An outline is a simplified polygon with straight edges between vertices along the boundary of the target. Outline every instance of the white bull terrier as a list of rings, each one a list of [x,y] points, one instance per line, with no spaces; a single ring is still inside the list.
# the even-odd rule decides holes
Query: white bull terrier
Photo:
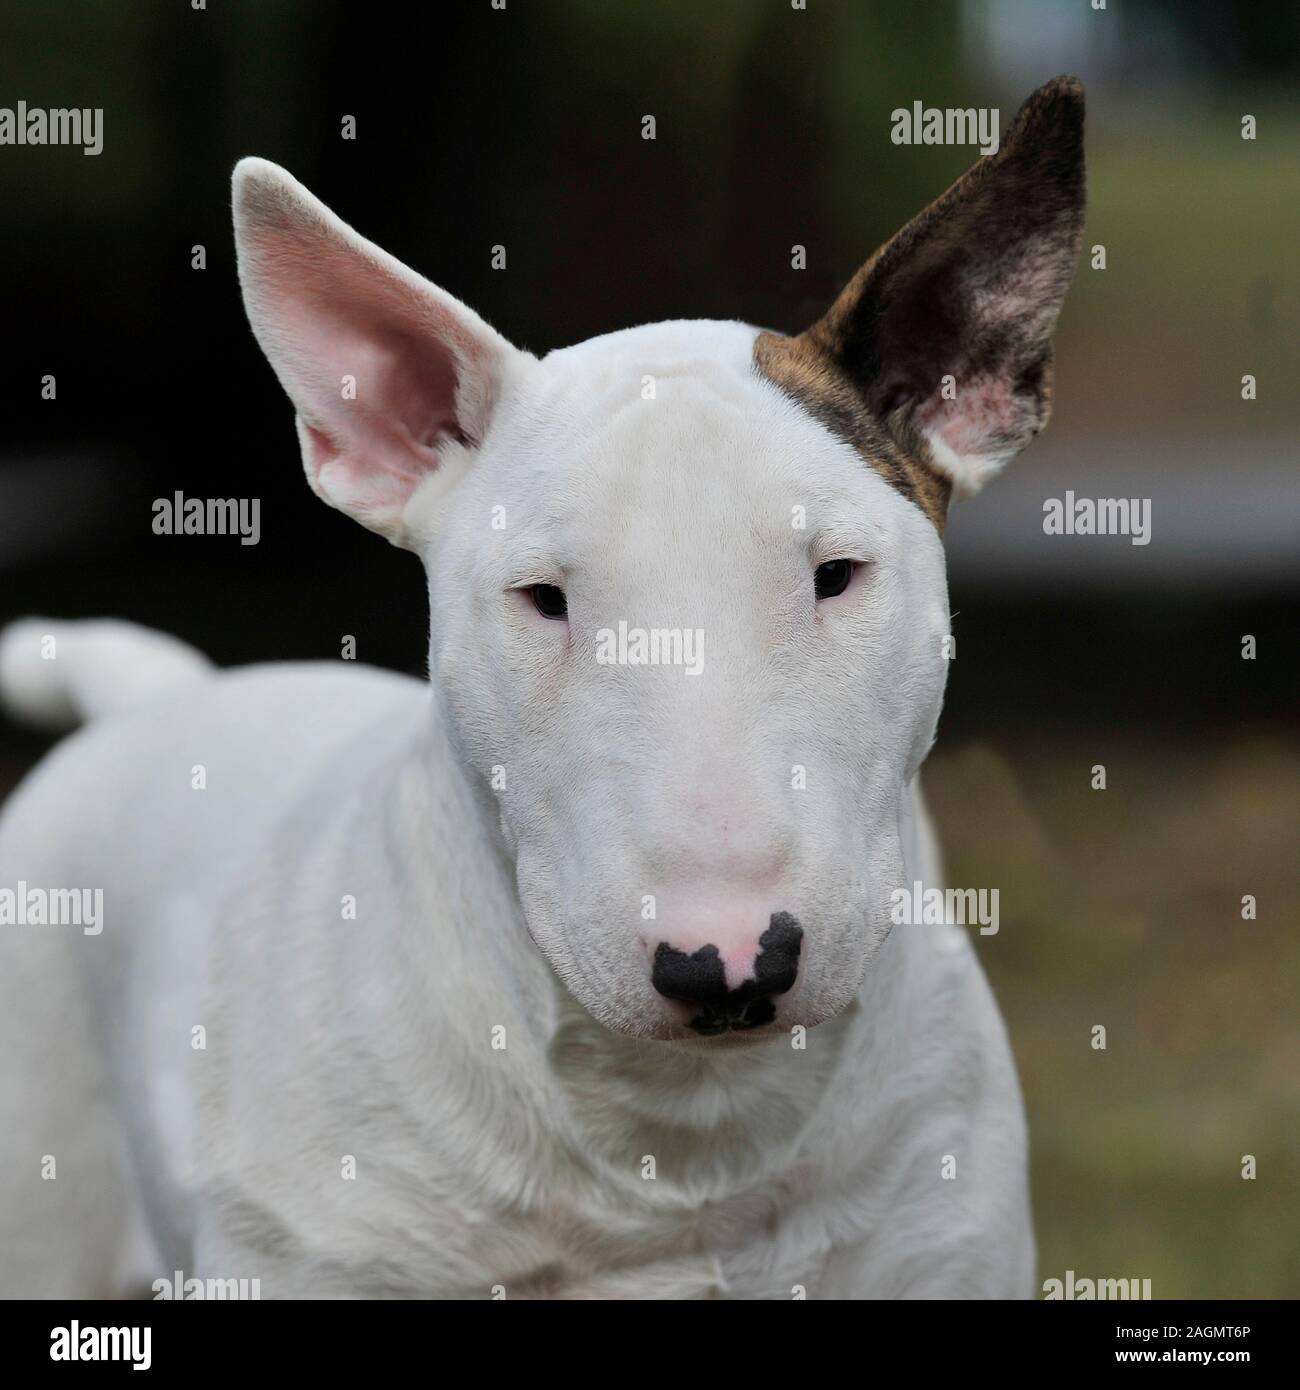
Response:
[[[1035,1278],[1022,1107],[1005,1031],[964,930],[891,921],[895,889],[943,881],[917,781],[941,711],[949,628],[942,532],[948,495],[973,492],[1040,430],[1048,414],[1052,332],[1080,245],[1084,198],[1082,91],[1062,77],[1033,95],[1001,144],[869,260],[818,324],[792,338],[731,322],[667,322],[616,333],[537,359],[348,227],[276,165],[246,158],[234,173],[240,283],[254,331],[293,403],[308,480],[320,497],[423,559],[432,612],[430,684],[342,662],[218,671],[178,641],[115,622],[17,622],[0,646],[0,686],[11,711],[45,722],[87,720],[13,795],[0,827],[0,1292],[32,1296],[144,1292],[174,1279],[259,1280],[262,1296],[816,1298],[1026,1296]]]

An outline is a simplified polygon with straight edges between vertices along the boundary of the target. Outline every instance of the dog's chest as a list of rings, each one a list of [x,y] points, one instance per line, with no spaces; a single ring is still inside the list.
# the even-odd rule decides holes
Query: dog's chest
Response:
[[[658,1094],[636,1068],[624,1070],[605,1044],[598,1050],[602,1065],[569,1072],[567,1085],[552,1080],[539,1145],[516,1173],[518,1186],[475,1215],[479,1229],[513,1231],[514,1236],[484,1264],[481,1277],[501,1297],[671,1298],[790,1297],[817,1276],[826,1255],[824,1222],[817,1217],[838,1179],[816,1155],[826,1149],[820,1123],[810,1115],[806,1097],[818,1093],[821,1065],[804,1057],[788,1061],[779,1051],[745,1078],[703,1081],[677,1092],[661,1074]],[[807,1090],[773,1083],[788,1067],[799,1072]]]
[[[455,1283],[457,1296],[507,1299],[568,1298],[659,1299],[790,1297],[817,1278],[825,1253],[810,1234],[817,1224],[806,1220],[810,1194],[793,1195],[793,1181],[719,1197],[703,1197],[656,1178],[637,1179],[644,1191],[622,1182],[592,1182],[587,1174],[570,1170],[537,1189],[524,1207],[503,1208],[496,1203],[460,1208],[458,1234],[425,1250],[428,1280],[439,1289]],[[448,1261],[449,1246],[457,1247],[458,1257]]]
[[[371,1149],[365,1187],[334,1185],[327,1228],[333,1231],[331,1263],[353,1266],[355,1284],[380,1262],[408,1294],[461,1299],[793,1297],[800,1286],[815,1284],[826,1255],[826,1223],[817,1216],[838,1180],[824,1162],[806,1156],[825,1152],[825,1136],[796,1100],[782,1105],[767,1069],[747,1083],[727,1082],[712,1096],[696,1087],[681,1095],[664,1083],[660,1096],[649,1095],[645,1077],[618,1068],[600,1035],[591,1035],[607,1068],[568,1068],[563,1082],[553,1070],[531,1076],[537,1088],[495,1087],[466,1067],[464,1088],[442,1092],[439,1123],[403,1133],[389,1129],[392,1143]],[[383,1107],[389,1115],[415,1113],[389,1098]],[[793,1064],[807,1082],[807,1058]],[[502,1068],[498,1083],[516,1074]]]

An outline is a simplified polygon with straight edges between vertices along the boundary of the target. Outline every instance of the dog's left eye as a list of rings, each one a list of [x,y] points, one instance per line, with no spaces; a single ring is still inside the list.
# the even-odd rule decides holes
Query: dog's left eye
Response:
[[[817,599],[831,598],[843,593],[851,580],[855,566],[854,561],[847,559],[838,559],[821,564],[815,571],[815,591]]]
[[[530,592],[534,605],[539,613],[544,617],[557,620],[567,618],[567,599],[564,591],[557,586],[546,584],[537,584],[532,586]]]

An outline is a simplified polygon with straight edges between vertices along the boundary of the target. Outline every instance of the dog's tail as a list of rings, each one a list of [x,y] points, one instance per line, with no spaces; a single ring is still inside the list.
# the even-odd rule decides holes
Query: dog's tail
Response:
[[[64,621],[25,617],[0,630],[0,704],[15,718],[45,729],[61,731],[167,693],[204,678],[213,668],[204,655],[174,637],[130,623],[112,620]]]

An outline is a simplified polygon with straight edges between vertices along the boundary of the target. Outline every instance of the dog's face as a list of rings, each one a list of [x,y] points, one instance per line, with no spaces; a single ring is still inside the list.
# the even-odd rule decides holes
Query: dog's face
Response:
[[[1052,328],[1074,263],[1083,217],[1082,96],[1063,79],[1032,97],[1001,146],[872,258],[819,323],[793,339],[731,323],[671,322],[609,335],[539,360],[510,346],[467,309],[355,235],[274,165],[244,160],[235,177],[241,277],[252,324],[295,404],[309,480],[324,498],[424,557],[432,598],[431,668],[460,757],[495,797],[531,935],[578,1001],[612,1029],[654,1038],[760,1036],[829,1019],[853,998],[889,926],[889,895],[904,881],[899,807],[935,733],[947,665],[948,618],[941,535],[949,493],[975,490],[1045,422]]]
[[[414,500],[407,519],[425,534],[434,616],[432,662],[467,764],[493,779],[531,933],[576,997],[609,1026],[658,1036],[816,1023],[845,1006],[886,930],[889,892],[902,881],[898,812],[901,789],[926,753],[941,702],[947,610],[941,543],[932,522],[752,364],[755,332],[738,324],[660,324],[597,340],[520,367],[487,440],[450,496]],[[763,993],[744,984],[775,965],[794,987]]]

